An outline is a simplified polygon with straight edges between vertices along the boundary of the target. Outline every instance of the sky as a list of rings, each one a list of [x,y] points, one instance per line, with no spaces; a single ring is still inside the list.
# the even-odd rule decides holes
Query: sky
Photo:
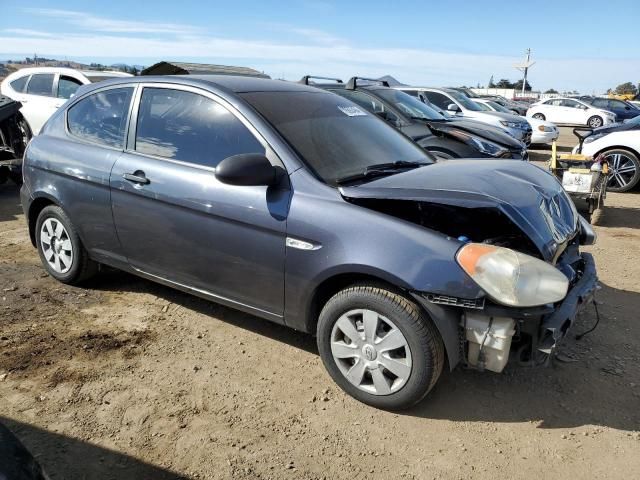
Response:
[[[640,0],[566,0],[522,2],[440,1],[352,1],[310,0],[289,1],[253,0],[215,1],[174,0],[134,1],[114,0],[95,2],[68,0],[57,2],[0,0],[0,60],[36,55],[44,57],[110,64],[119,63],[150,65],[161,60],[177,60],[253,67],[274,77],[295,80],[306,74],[346,78],[356,75],[376,78],[388,74],[407,84],[430,86],[486,85],[490,78],[517,80],[522,76],[513,66],[523,61],[525,49],[531,48],[533,64],[528,78],[534,89],[578,90],[583,93],[600,93],[627,81],[640,83]]]

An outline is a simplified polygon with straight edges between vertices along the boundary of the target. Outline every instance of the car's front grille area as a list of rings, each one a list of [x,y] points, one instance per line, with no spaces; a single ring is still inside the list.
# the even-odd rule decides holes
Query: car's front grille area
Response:
[[[431,294],[425,294],[424,297],[432,303],[439,304],[461,307],[466,308],[479,309],[483,309],[485,301],[484,297],[475,299],[465,299],[457,297],[443,295]]]

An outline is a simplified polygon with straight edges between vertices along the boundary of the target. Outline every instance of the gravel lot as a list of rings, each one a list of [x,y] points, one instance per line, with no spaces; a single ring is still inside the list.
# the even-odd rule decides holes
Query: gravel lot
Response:
[[[358,403],[336,388],[321,365],[313,338],[120,272],[105,272],[84,288],[67,287],[46,276],[28,237],[15,186],[0,187],[0,398],[0,420],[14,430],[44,465],[52,479],[167,479],[190,478],[276,479],[507,478],[640,478],[640,322],[640,194],[610,194],[597,245],[589,249],[596,257],[603,289],[598,295],[601,327],[579,341],[568,338],[554,367],[534,370],[510,368],[502,375],[461,370],[445,375],[430,396],[417,407],[401,414],[382,412]],[[575,333],[590,328],[596,317],[590,307],[577,323]],[[544,160],[549,150],[532,151],[532,160]],[[573,146],[573,136],[563,130],[562,143]]]

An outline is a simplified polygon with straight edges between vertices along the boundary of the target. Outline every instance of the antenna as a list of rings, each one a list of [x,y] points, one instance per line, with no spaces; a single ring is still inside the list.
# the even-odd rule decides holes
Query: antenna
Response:
[[[536,63],[530,61],[531,51],[530,47],[526,51],[526,55],[525,62],[521,64],[515,64],[514,67],[519,71],[523,72],[522,95],[524,96],[527,80],[528,69]]]

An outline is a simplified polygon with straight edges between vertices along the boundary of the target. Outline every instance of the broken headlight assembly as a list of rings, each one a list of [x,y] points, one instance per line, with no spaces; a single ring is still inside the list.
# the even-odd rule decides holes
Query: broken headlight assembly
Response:
[[[481,137],[475,136],[459,130],[451,130],[449,134],[480,151],[480,152],[493,157],[500,157],[508,153],[507,149],[500,145],[487,140]]]
[[[537,306],[560,301],[566,296],[569,284],[567,277],[548,263],[528,255],[507,248],[484,244],[468,243],[459,250],[456,256],[457,262],[470,277],[494,300],[498,303],[509,306],[526,307]]]

